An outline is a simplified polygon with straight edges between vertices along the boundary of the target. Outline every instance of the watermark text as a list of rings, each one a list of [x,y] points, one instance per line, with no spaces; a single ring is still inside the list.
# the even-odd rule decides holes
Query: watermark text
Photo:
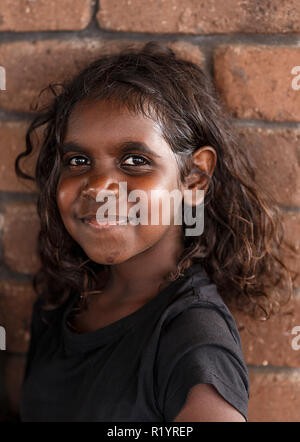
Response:
[[[6,72],[4,67],[2,66],[0,66],[0,90],[6,90]]]
[[[150,193],[150,199],[148,193],[140,189],[133,190],[127,195],[127,182],[119,182],[118,199],[114,190],[101,190],[97,193],[96,202],[105,202],[98,209],[96,213],[96,221],[101,224],[117,222],[116,213],[118,213],[118,218],[124,218],[123,225],[128,223],[135,226],[139,224],[144,225],[170,225],[172,222],[175,225],[182,225],[184,221],[185,226],[194,227],[185,229],[185,236],[199,236],[203,233],[204,227],[204,190],[196,189],[194,196],[197,203],[191,204],[193,197],[193,191],[189,189],[185,189],[182,193],[179,189],[175,189],[170,192],[165,189],[153,189]],[[128,203],[137,203],[133,205],[128,209]],[[117,198],[118,200],[118,210],[117,207]]]
[[[6,350],[6,332],[4,327],[2,326],[0,326],[0,350]]]
[[[297,335],[292,339],[292,346],[293,350],[299,350],[300,348],[300,326],[294,326],[291,332],[293,335]]]
[[[296,91],[299,90],[300,90],[300,66],[294,66],[291,71],[291,74],[295,76],[292,81],[291,86],[292,84],[292,89]]]

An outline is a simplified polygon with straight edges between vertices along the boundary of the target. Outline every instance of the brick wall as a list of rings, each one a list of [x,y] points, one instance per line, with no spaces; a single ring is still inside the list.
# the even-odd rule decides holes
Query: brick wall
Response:
[[[234,116],[242,136],[249,140],[248,146],[256,162],[258,182],[273,194],[283,213],[287,234],[297,250],[300,246],[300,176],[299,172],[300,118],[300,90],[292,87],[292,67],[300,65],[300,0],[292,0],[288,2],[249,0],[227,0],[223,2],[215,0],[41,0],[1,0],[0,19],[0,64],[6,71],[6,89],[0,91],[0,324],[5,326],[7,335],[6,350],[0,352],[1,379],[0,392],[5,388],[8,403],[2,403],[2,414],[18,407],[18,392],[24,368],[24,355],[28,349],[31,307],[35,297],[29,280],[40,264],[36,252],[36,240],[39,226],[35,206],[36,198],[35,187],[17,179],[14,172],[14,158],[25,147],[24,135],[33,112],[31,106],[40,90],[48,84],[73,74],[105,51],[112,52],[129,42],[142,43],[151,39],[168,43],[179,53],[201,65],[214,79],[222,98]],[[249,406],[249,421],[300,421],[300,351],[292,349],[292,328],[300,324],[300,291],[296,286],[291,304],[284,309],[284,314],[261,324],[234,311],[240,329],[243,348],[251,379],[251,396]],[[289,263],[299,270],[299,260]],[[3,368],[4,352],[7,361]]]

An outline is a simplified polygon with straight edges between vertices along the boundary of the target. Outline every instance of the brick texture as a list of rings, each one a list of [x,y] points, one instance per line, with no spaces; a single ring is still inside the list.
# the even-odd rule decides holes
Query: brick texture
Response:
[[[237,45],[229,47],[225,46],[217,48],[214,55],[214,70],[216,85],[227,107],[235,117],[245,119],[259,119],[273,121],[283,121],[300,122],[300,92],[291,86],[295,76],[291,74],[292,68],[299,65],[300,47],[293,47],[241,46]]]
[[[298,369],[290,370],[284,370],[268,369],[264,370],[256,369],[250,369],[250,382],[251,386],[248,416],[250,422],[299,422],[300,398],[300,373]]]
[[[40,263],[36,252],[37,246],[37,236],[40,229],[40,225],[35,204],[17,203],[7,204],[5,210],[2,238],[4,253],[4,259],[5,263],[11,270],[27,274],[33,274],[38,270]]]
[[[144,45],[143,43],[124,41],[112,41],[106,42],[100,39],[95,40],[87,39],[74,39],[65,41],[51,40],[17,42],[0,45],[0,65],[5,66],[6,72],[6,91],[1,91],[0,100],[0,107],[5,110],[31,112],[31,106],[38,102],[40,106],[45,105],[54,96],[44,94],[38,99],[39,92],[50,83],[56,83],[71,77],[88,64],[104,53],[114,53],[119,49],[129,45],[134,46]],[[170,45],[181,56],[198,63],[204,62],[202,52],[195,46],[186,42],[177,42]]]
[[[27,352],[30,338],[30,326],[33,302],[35,301],[36,296],[30,284],[25,285],[14,281],[0,281],[0,324],[6,329],[6,350],[13,352]]]
[[[91,18],[93,1],[88,0],[15,0],[1,0],[0,21],[0,31],[10,31],[14,32],[27,31],[37,31],[48,30],[52,31],[65,30],[80,30],[85,28],[88,24]]]
[[[0,121],[0,137],[1,141],[0,158],[0,190],[4,191],[25,192],[36,193],[37,189],[35,183],[28,180],[22,179],[16,176],[14,166],[15,160],[18,154],[24,151],[26,147],[25,136],[26,131],[29,126],[29,122],[21,122],[17,121],[3,122]],[[37,151],[35,150],[32,154],[25,159],[21,159],[21,166],[24,171],[31,176],[34,176],[34,169],[37,157]],[[35,149],[35,138],[32,136],[32,142]]]
[[[0,103],[2,108],[8,110],[21,111],[30,112],[30,105],[35,103],[41,90],[46,87],[49,83],[56,83],[75,74],[86,64],[91,61],[96,52],[103,49],[103,41],[81,40],[71,40],[65,41],[50,40],[17,42],[5,44],[0,47],[0,64],[6,67],[6,91],[2,91],[0,98]],[[52,93],[47,96],[44,93],[38,103],[42,106],[47,103],[47,99],[52,98]]]
[[[300,297],[292,297],[291,301],[281,308],[281,312],[273,316],[267,321],[257,321],[250,318],[244,314],[239,312],[233,312],[237,324],[239,329],[244,357],[247,364],[257,366],[263,366],[300,367],[300,351],[293,349],[292,342],[295,337],[292,333],[294,327],[300,325]]]
[[[276,202],[284,206],[300,206],[300,130],[283,129],[247,128],[239,128],[240,139],[246,149],[249,149],[251,158],[254,164],[255,170],[256,183],[269,192]]]
[[[298,0],[291,0],[287,2],[279,2],[275,0],[262,1],[256,0],[229,0],[222,2],[215,0],[200,1],[196,0],[101,0],[100,7],[97,17],[100,27],[111,30],[122,31],[157,33],[217,34],[246,33],[289,33],[300,32],[300,5]]]

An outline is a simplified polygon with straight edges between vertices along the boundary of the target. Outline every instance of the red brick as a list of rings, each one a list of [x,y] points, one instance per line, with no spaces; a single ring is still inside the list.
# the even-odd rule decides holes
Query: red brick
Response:
[[[273,0],[266,2],[247,0],[229,0],[221,3],[217,0],[206,0],[205,2],[196,0],[147,0],[101,0],[100,7],[97,17],[100,26],[105,29],[120,31],[147,32],[152,33],[178,33],[201,34],[246,33],[287,33],[300,32],[300,6],[298,0],[291,0],[287,2],[280,2]]]
[[[278,204],[286,206],[300,206],[300,130],[283,129],[247,128],[239,128],[240,139],[246,149],[249,149],[250,156],[254,163],[255,169],[256,183],[269,192]]]
[[[2,237],[4,253],[4,261],[12,270],[27,274],[32,274],[36,272],[40,265],[37,250],[37,239],[40,228],[40,224],[35,204],[19,203],[5,205],[5,209],[4,218],[3,233]]]
[[[12,281],[0,281],[0,324],[6,329],[6,350],[13,352],[27,352],[30,338],[30,326],[33,302],[35,301],[36,295],[31,285],[26,283],[26,285]]]
[[[278,370],[274,369],[256,369],[252,368],[249,372],[250,376],[250,396],[248,414],[249,422],[299,422],[300,398],[300,375],[299,370],[295,369],[291,370],[285,369]]]
[[[246,119],[260,119],[272,121],[300,121],[300,91],[292,88],[292,80],[296,77],[291,74],[292,67],[299,65],[300,47],[234,46],[223,46],[216,49],[214,56],[214,69],[216,85],[229,111],[236,117]]]
[[[86,39],[74,39],[70,40],[45,40],[33,42],[16,42],[0,45],[0,65],[6,68],[6,90],[0,93],[0,107],[6,110],[31,112],[30,104],[35,104],[40,91],[50,83],[57,83],[69,78],[76,74],[83,68],[100,56],[107,53],[113,53],[129,45],[141,47],[142,43],[130,42],[125,40],[115,41],[109,41]],[[197,62],[201,62],[203,58],[202,53],[196,46],[183,42],[170,44],[180,55]],[[52,94],[43,94],[39,100],[40,107],[53,98]]]
[[[103,41],[77,40],[72,39],[68,41],[49,40],[16,42],[4,44],[0,46],[0,65],[4,66],[6,70],[6,90],[1,92],[0,98],[1,102],[1,107],[7,110],[21,111],[30,112],[30,104],[36,103],[40,91],[50,83],[56,83],[61,81],[65,78],[70,77],[91,60],[92,56],[97,49],[103,49]],[[52,93],[46,97],[44,93],[39,100],[40,105],[46,104],[48,98],[52,99]]]
[[[14,166],[15,160],[18,154],[24,151],[26,147],[25,136],[26,131],[29,126],[29,121],[28,123],[16,121],[12,121],[8,122],[0,122],[0,137],[2,146],[0,150],[0,189],[3,191],[30,192],[37,193],[37,188],[34,182],[16,177]],[[36,153],[34,153],[25,159],[22,159],[21,164],[22,169],[28,174],[32,176],[34,175],[34,168],[36,161]],[[32,143],[36,139],[32,136]]]
[[[176,42],[166,42],[165,44],[171,48],[177,55],[178,56],[193,62],[199,65],[204,69],[205,69],[204,62],[205,64],[205,58],[203,52],[196,46],[190,43],[182,41],[178,41]]]
[[[296,296],[282,308],[280,313],[272,316],[267,321],[259,321],[251,318],[240,312],[231,310],[238,326],[241,339],[243,352],[245,360],[248,365],[265,366],[300,367],[300,350],[294,350],[292,344],[295,336],[292,332],[293,328],[300,325],[300,298]]]
[[[33,0],[16,0],[13,2],[10,0],[1,0],[0,23],[0,31],[11,31],[15,32],[26,31],[38,31],[47,30],[51,31],[62,30],[80,30],[85,28],[88,24],[91,18],[92,10],[91,8],[95,1],[87,0],[41,0],[37,1]]]

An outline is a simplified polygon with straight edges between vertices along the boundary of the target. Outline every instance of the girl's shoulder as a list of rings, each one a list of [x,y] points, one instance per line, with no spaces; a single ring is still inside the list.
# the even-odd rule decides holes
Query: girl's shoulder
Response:
[[[155,367],[157,391],[157,400],[164,416],[169,420],[173,420],[183,406],[190,388],[197,384],[212,384],[221,396],[236,408],[247,418],[247,406],[249,395],[249,380],[247,367],[243,356],[239,334],[234,318],[219,294],[216,286],[207,276],[203,270],[192,273],[190,281],[190,290],[183,293],[169,306],[161,332],[156,353],[156,363]]]
[[[186,339],[188,342],[196,336],[198,341],[202,339],[203,344],[222,343],[227,346],[236,346],[240,348],[241,344],[237,326],[234,317],[225,303],[220,294],[215,283],[213,283],[201,265],[194,265],[187,276],[189,281],[189,289],[176,298],[174,302],[170,304],[165,315],[164,325],[162,329],[162,335],[169,336],[170,341]]]

